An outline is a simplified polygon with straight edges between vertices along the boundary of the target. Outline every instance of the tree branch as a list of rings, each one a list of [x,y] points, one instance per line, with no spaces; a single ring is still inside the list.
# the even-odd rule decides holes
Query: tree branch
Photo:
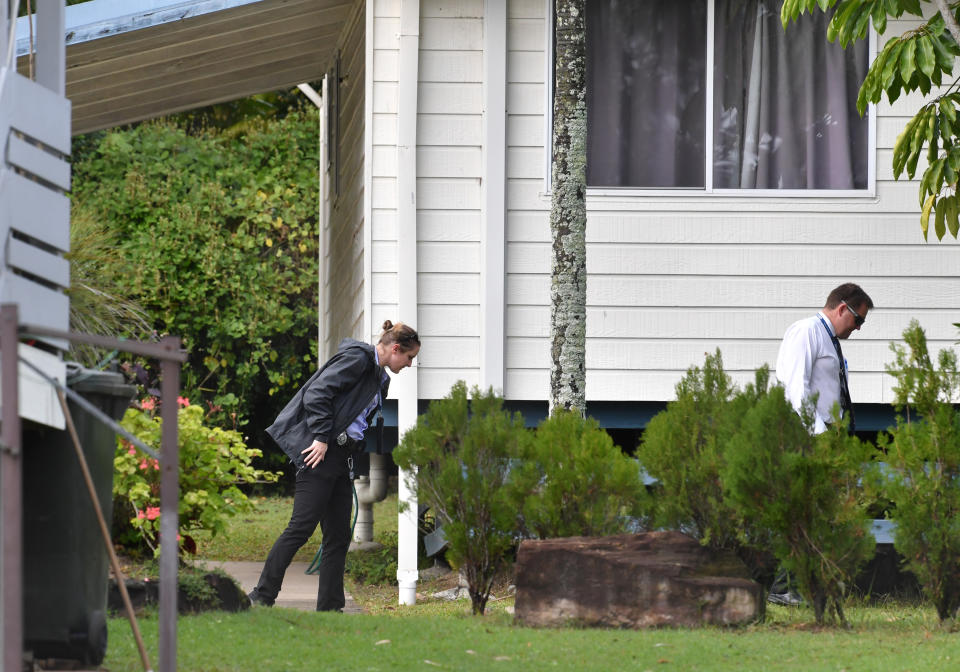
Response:
[[[946,26],[956,42],[960,45],[960,25],[957,21],[946,0],[935,0],[935,3],[943,18]]]

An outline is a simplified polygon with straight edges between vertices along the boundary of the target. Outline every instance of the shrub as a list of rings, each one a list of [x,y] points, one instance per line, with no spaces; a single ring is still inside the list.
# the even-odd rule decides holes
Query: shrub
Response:
[[[585,419],[574,411],[559,410],[539,424],[519,470],[521,487],[527,493],[522,506],[522,523],[526,534],[542,538],[574,536],[600,536],[629,532],[644,524],[643,519],[648,508],[648,497],[640,476],[637,462],[624,454],[594,419]]]
[[[520,500],[517,485],[517,472],[511,465],[522,455],[526,434],[520,414],[512,415],[503,409],[503,401],[490,390],[485,393],[474,387],[468,404],[466,383],[458,381],[444,399],[431,402],[427,412],[419,417],[416,426],[405,433],[393,456],[398,465],[413,474],[410,486],[420,502],[432,508],[439,523],[443,525],[449,547],[448,558],[465,574],[474,614],[483,614],[496,573],[515,543]]]
[[[768,589],[773,580],[775,563],[769,551],[769,540],[767,532],[739,516],[725,496],[721,475],[725,466],[728,443],[738,430],[746,412],[767,394],[769,372],[766,366],[757,371],[754,383],[739,391],[724,370],[721,353],[717,351],[706,356],[703,367],[691,367],[676,387],[676,399],[648,423],[638,453],[642,465],[658,483],[654,500],[654,516],[657,527],[682,530],[711,548],[732,550],[743,560],[755,578]]]
[[[879,446],[885,453],[886,467],[876,466],[871,475],[871,483],[894,505],[887,515],[895,522],[894,544],[933,602],[941,621],[954,618],[960,605],[960,468],[960,415],[950,402],[960,380],[956,354],[950,349],[941,350],[936,369],[929,353],[925,333],[915,320],[903,333],[907,347],[891,344],[896,360],[886,368],[898,381],[894,388],[896,409],[904,413],[888,436],[880,435]]]
[[[208,426],[202,409],[181,397],[178,418],[180,503],[178,508],[180,550],[192,551],[196,548],[189,533],[204,529],[214,535],[224,530],[226,517],[253,510],[253,505],[239,488],[240,484],[276,480],[279,475],[251,467],[251,460],[260,454],[260,450],[247,448],[238,432]],[[160,466],[157,460],[142,454],[126,440],[119,437],[114,462],[114,482],[113,486],[115,538],[133,549],[158,551],[160,525]],[[149,398],[141,402],[141,407],[128,409],[120,424],[149,446],[160,447],[162,420],[155,412],[156,400]]]
[[[804,422],[785,398],[782,387],[776,386],[745,413],[741,429],[730,439],[725,466],[721,472],[725,496],[738,519],[749,520],[759,528],[769,531],[771,548],[784,569],[793,574],[801,594],[812,604],[817,623],[822,624],[829,611],[845,624],[842,604],[855,572],[873,555],[875,545],[859,481],[865,465],[872,457],[872,447],[847,434],[846,422],[837,422],[825,433],[815,436],[809,433],[809,416]]]
[[[246,123],[241,134],[210,131],[191,135],[174,121],[159,121],[97,135],[74,164],[73,215],[102,223],[117,242],[116,256],[100,265],[112,280],[117,295],[137,302],[149,314],[154,331],[181,336],[190,356],[182,371],[184,394],[216,412],[211,419],[221,426],[234,428],[249,420],[266,427],[315,367],[316,339],[317,280],[317,162],[316,111],[301,111],[279,120]]]

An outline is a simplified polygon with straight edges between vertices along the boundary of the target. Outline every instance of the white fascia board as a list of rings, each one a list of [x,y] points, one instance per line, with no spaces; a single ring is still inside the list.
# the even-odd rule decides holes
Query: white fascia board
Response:
[[[66,45],[78,44],[101,38],[187,19],[218,11],[230,9],[263,1],[258,0],[124,0],[94,0],[66,7],[65,25]],[[27,16],[17,18],[16,39],[16,57],[27,55],[30,47],[30,28]],[[34,17],[34,34],[36,35],[36,17]]]

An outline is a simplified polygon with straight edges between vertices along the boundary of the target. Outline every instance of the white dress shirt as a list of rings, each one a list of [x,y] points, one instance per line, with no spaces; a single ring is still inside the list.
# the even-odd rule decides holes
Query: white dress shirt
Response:
[[[803,404],[810,401],[813,395],[818,394],[816,405],[813,409],[815,422],[813,430],[815,434],[826,431],[826,423],[831,421],[833,406],[841,403],[841,392],[839,374],[841,365],[831,338],[833,329],[829,319],[822,313],[797,321],[787,329],[779,350],[776,366],[776,378],[784,385],[786,399],[799,411]]]

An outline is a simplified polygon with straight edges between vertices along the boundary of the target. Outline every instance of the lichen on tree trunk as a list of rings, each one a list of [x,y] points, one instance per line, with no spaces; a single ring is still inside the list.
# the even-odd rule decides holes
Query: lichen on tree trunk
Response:
[[[555,82],[553,106],[552,195],[550,223],[552,239],[551,300],[551,358],[550,409],[563,408],[585,413],[586,250],[585,240],[586,218],[586,148],[587,132],[586,95],[585,0],[555,0]]]

